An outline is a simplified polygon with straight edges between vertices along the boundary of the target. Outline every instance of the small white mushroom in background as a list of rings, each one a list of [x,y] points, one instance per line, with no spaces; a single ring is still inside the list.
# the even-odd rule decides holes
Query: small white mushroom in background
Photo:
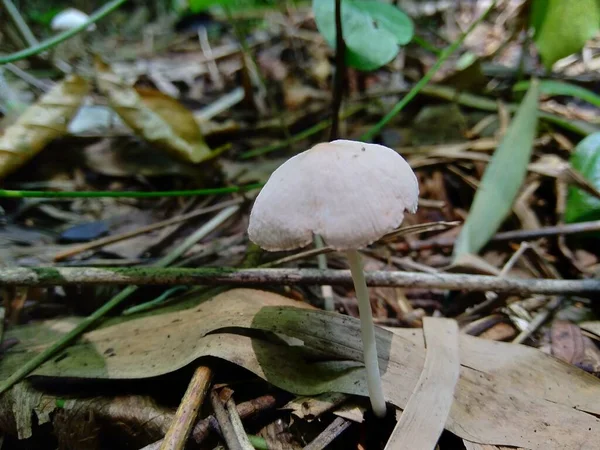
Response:
[[[51,22],[51,26],[52,30],[59,31],[69,30],[75,28],[84,24],[89,18],[87,14],[75,8],[67,8],[54,16]],[[92,31],[96,29],[96,24],[91,24],[87,29],[87,31]]]
[[[259,246],[269,251],[290,250],[308,245],[316,234],[321,235],[327,244],[345,253],[348,258],[358,301],[368,389],[373,411],[379,417],[385,417],[386,409],[379,369],[371,307],[360,256],[357,250],[370,244],[398,227],[403,220],[405,210],[414,213],[417,208],[419,188],[417,178],[407,162],[395,151],[384,146],[346,140],[337,140],[329,143],[322,143],[289,159],[274,172],[259,194],[251,212],[248,231],[250,239]]]

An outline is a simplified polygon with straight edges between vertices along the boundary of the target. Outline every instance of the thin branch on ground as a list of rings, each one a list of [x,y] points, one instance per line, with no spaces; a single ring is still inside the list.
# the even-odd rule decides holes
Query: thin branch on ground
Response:
[[[332,423],[311,442],[306,446],[305,446],[303,450],[321,450],[325,448],[335,439],[345,431],[352,423],[352,422],[341,417],[337,417]]]
[[[63,268],[53,267],[35,268],[18,267],[0,269],[0,284],[7,286],[95,285],[263,285],[267,284],[284,285],[321,285],[352,286],[352,279],[349,270],[287,269],[187,268]],[[480,275],[469,275],[442,273],[433,274],[418,272],[384,271],[372,271],[366,273],[367,283],[371,286],[483,291],[492,291],[528,295],[537,293],[542,294],[564,294],[597,295],[600,291],[600,279],[569,280],[508,278]]]
[[[243,419],[253,416],[260,412],[274,408],[277,403],[277,399],[272,395],[266,395],[238,404],[237,411],[240,417]],[[190,438],[197,444],[201,444],[209,435],[212,430],[220,433],[220,427],[214,415],[209,416],[197,422],[192,431]],[[162,440],[148,445],[140,450],[159,450]]]
[[[161,444],[160,450],[183,450],[191,432],[198,413],[201,406],[209,389],[212,377],[212,372],[210,368],[205,366],[200,366],[195,371],[170,427]]]
[[[545,227],[534,229],[522,229],[497,233],[490,240],[490,242],[517,241],[523,241],[555,236],[580,234],[600,231],[600,220],[593,221]],[[452,247],[457,237],[452,237],[442,236],[420,241],[410,242],[404,242],[393,244],[396,250],[405,251],[415,251],[446,247]]]
[[[247,436],[244,431],[243,436],[239,435],[236,423],[232,422],[232,417],[230,413],[230,409],[225,407],[220,397],[218,392],[213,390],[210,395],[211,404],[212,404],[215,416],[218,422],[221,434],[229,450],[253,450],[253,448],[249,442]]]

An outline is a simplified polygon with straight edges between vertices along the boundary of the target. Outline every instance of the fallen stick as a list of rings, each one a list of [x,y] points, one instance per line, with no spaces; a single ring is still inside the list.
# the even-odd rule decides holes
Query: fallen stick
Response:
[[[287,269],[183,268],[102,268],[80,267],[73,268],[55,267],[33,267],[0,268],[0,285],[15,286],[88,285],[263,285],[268,284],[301,285],[323,285],[352,286],[352,279],[349,270]],[[388,271],[372,271],[366,273],[367,283],[371,286],[486,291],[491,291],[526,295],[535,294],[600,294],[600,279],[565,280],[551,279],[531,279],[511,278],[477,275]]]

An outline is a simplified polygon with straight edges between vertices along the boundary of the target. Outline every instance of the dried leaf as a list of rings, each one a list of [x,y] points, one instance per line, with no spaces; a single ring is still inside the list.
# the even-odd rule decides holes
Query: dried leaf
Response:
[[[591,373],[600,373],[600,352],[591,339],[583,335],[579,326],[565,321],[558,320],[553,322],[551,330],[551,334],[552,354],[558,358]]]
[[[310,422],[324,413],[336,407],[347,400],[348,396],[344,394],[333,392],[313,397],[298,397],[289,402],[280,409],[291,410],[292,414],[299,418]]]
[[[143,318],[86,333],[79,342],[38,369],[35,375],[127,379],[144,378],[174,371],[201,356],[215,356],[242,366],[282,389],[301,395],[314,395],[326,392],[337,392],[366,396],[367,392],[362,362],[362,347],[359,319],[311,309],[305,305],[271,293],[247,289],[235,289],[219,295],[192,309]],[[600,426],[600,420],[588,413],[599,414],[600,381],[580,370],[532,348],[460,335],[461,372],[446,429],[472,442],[540,449],[556,448],[567,449],[595,448]],[[378,346],[383,385],[387,400],[401,408],[405,407],[420,377],[426,354],[422,330],[397,328],[393,333],[378,327]],[[0,365],[0,377],[6,377],[14,368],[13,355],[27,353],[29,357],[43,349],[40,345],[33,347],[24,343],[10,350]],[[298,339],[305,345],[290,345],[283,341],[233,334],[237,327],[268,331]]]
[[[434,448],[445,426],[453,401],[454,390],[459,377],[460,368],[458,327],[455,321],[450,319],[430,318],[425,318],[423,322],[424,335],[427,343],[427,352],[424,367],[417,384],[385,448],[389,450],[423,448]]]
[[[208,147],[205,142],[199,127],[192,113],[175,100],[159,92],[146,89],[136,90],[113,73],[109,66],[100,60],[96,60],[96,74],[98,86],[101,92],[108,97],[109,104],[127,125],[132,128],[134,132],[149,142],[168,151],[178,158],[187,162],[198,163],[216,156]]]
[[[52,90],[40,98],[38,102],[28,108],[0,137],[0,179],[16,170],[23,165],[44,148],[49,143],[57,138],[67,134],[67,125],[78,109],[83,99],[88,94],[89,86],[87,81],[81,77],[72,75],[56,85]]]
[[[18,384],[12,389],[0,398],[0,428],[5,432],[16,435],[21,439],[27,439],[33,435],[34,424],[41,425],[52,423],[52,433],[59,439],[59,448],[74,448],[99,449],[102,438],[106,438],[107,428],[119,429],[121,439],[126,435],[141,446],[162,437],[166,433],[174,415],[174,411],[160,407],[149,397],[133,395],[124,395],[112,397],[95,396],[86,398],[82,396],[71,398],[44,393],[33,388],[26,382]]]

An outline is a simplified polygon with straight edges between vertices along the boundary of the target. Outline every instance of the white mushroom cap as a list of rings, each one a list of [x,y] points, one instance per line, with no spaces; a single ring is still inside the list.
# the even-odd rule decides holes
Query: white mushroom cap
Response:
[[[51,28],[54,30],[69,30],[81,25],[85,23],[89,18],[89,16],[83,12],[77,9],[73,8],[67,8],[54,16],[51,22]],[[87,29],[89,31],[95,30],[96,28],[95,24],[91,24]]]
[[[417,178],[407,162],[395,151],[385,146],[346,140],[338,140],[328,143],[322,143],[289,159],[274,172],[257,197],[251,213],[248,232],[251,240],[262,248],[271,251],[289,250],[307,245],[311,242],[314,234],[320,234],[327,244],[339,250],[357,249],[368,245],[399,226],[403,219],[405,209],[413,213],[417,210],[419,188]]]

